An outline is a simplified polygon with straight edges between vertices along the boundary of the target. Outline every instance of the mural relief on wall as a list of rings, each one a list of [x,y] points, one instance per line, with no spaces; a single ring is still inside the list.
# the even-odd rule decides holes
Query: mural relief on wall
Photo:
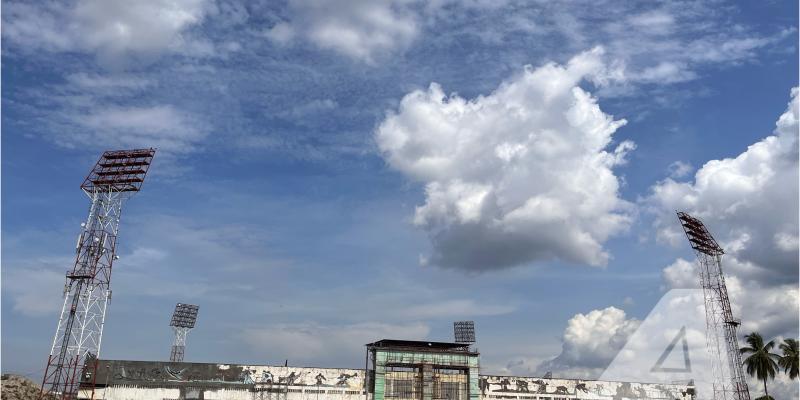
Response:
[[[525,398],[529,394],[541,394],[573,396],[580,398],[604,398],[616,400],[625,399],[692,399],[693,393],[687,390],[685,386],[653,384],[629,383],[540,378],[482,375],[479,380],[479,387],[482,397],[490,396],[494,398]]]
[[[243,382],[264,385],[309,386],[328,388],[347,388],[353,390],[362,390],[363,381],[358,378],[361,371],[355,370],[329,369],[281,367],[274,367],[244,366],[241,379]],[[272,372],[279,369],[288,370]]]
[[[299,367],[237,365],[217,364],[181,363],[125,361],[101,361],[97,373],[97,382],[108,382],[116,384],[156,382],[193,382],[204,383],[221,382],[231,384],[258,385],[260,386],[334,388],[353,391],[363,389],[363,371],[352,369],[307,368]]]

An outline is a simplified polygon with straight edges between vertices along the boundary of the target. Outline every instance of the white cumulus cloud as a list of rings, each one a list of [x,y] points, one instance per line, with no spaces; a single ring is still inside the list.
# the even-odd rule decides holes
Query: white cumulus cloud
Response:
[[[628,318],[624,311],[613,307],[595,310],[585,314],[577,314],[570,319],[564,332],[562,351],[557,357],[539,365],[537,373],[542,374],[548,371],[553,372],[555,376],[562,376],[592,378],[596,378],[611,361],[625,344],[629,336],[639,327],[640,321],[634,318]]]
[[[655,225],[660,239],[679,245],[689,246],[674,214],[675,209],[688,211],[704,220],[728,253],[722,258],[726,282],[734,314],[742,319],[741,334],[757,331],[769,339],[777,337],[796,337],[800,298],[797,286],[797,246],[798,172],[797,147],[798,125],[798,91],[794,88],[788,109],[779,119],[774,134],[752,145],[743,153],[734,158],[709,161],[696,172],[694,182],[679,182],[674,180],[684,174],[677,173],[654,186],[646,204],[656,215]],[[568,323],[563,338],[564,343],[561,355],[540,365],[537,372],[552,371],[557,374],[596,378],[620,350],[640,324],[637,320],[627,318],[623,311],[611,307],[574,316]],[[662,270],[665,289],[699,288],[699,276],[695,261],[680,258]],[[672,170],[676,173],[685,164],[677,162]],[[703,310],[698,310],[697,318],[703,319]],[[797,391],[783,387],[788,394]]]
[[[709,161],[696,172],[693,181],[682,182],[669,178],[655,185],[647,202],[656,216],[655,226],[660,240],[689,247],[672,210],[684,210],[701,219],[726,251],[722,259],[728,289],[734,313],[742,319],[741,333],[758,331],[769,338],[779,335],[797,336],[798,312],[798,287],[798,91],[795,87],[787,110],[778,119],[774,133],[751,145],[744,152],[733,158]],[[679,259],[662,271],[665,282],[668,288],[697,287],[700,282],[695,261]]]
[[[448,96],[438,84],[432,83],[427,90],[416,90],[404,96],[397,110],[389,113],[376,130],[376,141],[389,165],[410,178],[425,183],[426,203],[416,208],[414,223],[429,233],[433,246],[433,254],[425,260],[439,266],[479,270],[509,267],[534,261],[555,259],[598,266],[605,265],[611,256],[602,247],[607,238],[626,230],[632,220],[630,204],[619,197],[620,180],[612,169],[625,162],[625,154],[636,146],[627,140],[614,146],[612,134],[627,121],[615,119],[601,110],[595,98],[578,86],[584,79],[602,83],[608,76],[608,70],[602,60],[603,49],[596,48],[573,57],[565,66],[551,63],[535,68],[529,66],[500,85],[494,92],[467,100],[455,94]]]
[[[798,268],[798,90],[793,88],[791,101],[788,108],[777,121],[774,133],[753,144],[736,157],[709,161],[696,172],[693,181],[679,181],[669,178],[653,186],[651,194],[646,201],[656,215],[655,226],[659,239],[675,245],[685,245],[685,239],[675,218],[674,210],[685,211],[702,220],[727,252],[740,262],[752,266],[746,271],[748,278],[780,283],[797,282]]]

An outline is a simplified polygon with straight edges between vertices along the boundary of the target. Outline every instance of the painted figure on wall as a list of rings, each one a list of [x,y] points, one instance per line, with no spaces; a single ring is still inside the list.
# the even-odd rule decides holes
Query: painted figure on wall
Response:
[[[327,380],[326,379],[326,377],[321,373],[320,373],[315,377],[316,385],[319,386],[323,385],[323,381]]]
[[[632,392],[631,384],[626,382],[621,385],[617,387],[616,393],[614,397],[617,398],[632,398],[636,397],[633,391]]]
[[[490,385],[487,377],[481,377],[479,381],[479,387],[481,391],[481,395],[484,396],[486,395],[486,390],[490,388]]]
[[[351,378],[358,376],[358,374],[357,373],[351,374],[341,373],[337,379],[336,387],[337,386],[347,386],[348,384],[348,380]]]
[[[251,371],[246,369],[244,369],[239,375],[238,379],[243,383],[246,384],[252,384],[255,382],[252,378]]]
[[[186,368],[178,369],[174,369],[170,366],[166,365],[168,366],[165,366],[165,372],[171,377],[176,380],[184,380],[182,375]]]
[[[284,383],[287,385],[295,385],[296,380],[300,377],[300,375],[293,371],[287,376],[285,377],[279,377],[279,379],[278,383]]]
[[[501,387],[500,391],[509,391],[508,386],[509,384],[510,386],[510,382],[508,378],[504,378],[500,383]]]

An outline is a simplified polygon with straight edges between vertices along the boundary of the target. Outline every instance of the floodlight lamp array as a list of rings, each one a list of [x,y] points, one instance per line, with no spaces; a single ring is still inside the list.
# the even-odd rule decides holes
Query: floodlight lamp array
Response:
[[[476,343],[475,332],[474,321],[455,321],[454,324],[454,330],[455,342],[460,343]]]
[[[682,212],[677,212],[678,217],[689,241],[692,248],[698,252],[712,256],[715,256],[724,254],[723,250],[715,240],[702,222],[686,213]]]
[[[156,150],[152,148],[144,149],[105,151],[80,187],[90,193],[96,190],[122,192],[136,192],[140,190],[153,158]]]
[[[181,303],[177,303],[169,326],[187,328],[194,328],[200,306]]]

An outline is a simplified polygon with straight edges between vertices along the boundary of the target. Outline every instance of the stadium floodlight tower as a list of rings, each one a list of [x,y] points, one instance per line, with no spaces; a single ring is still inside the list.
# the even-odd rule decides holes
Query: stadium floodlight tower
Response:
[[[454,335],[456,343],[463,343],[470,344],[476,342],[475,335],[475,330],[474,321],[455,321],[454,324]]]
[[[186,339],[188,333],[195,325],[199,308],[199,306],[189,304],[177,303],[171,320],[170,324],[175,334],[175,338],[171,349],[170,362],[182,362],[184,358]]]
[[[696,254],[698,261],[701,285],[703,289],[707,328],[707,345],[711,361],[713,381],[713,395],[715,400],[751,400],[744,374],[737,336],[737,329],[741,322],[733,316],[721,264],[721,259],[724,252],[701,221],[683,212],[677,212],[678,217],[692,248]]]
[[[82,228],[77,240],[74,266],[67,272],[62,309],[44,375],[40,398],[71,400],[77,397],[81,379],[79,369],[86,374],[91,374],[91,395],[94,395],[94,379],[108,301],[112,295],[110,289],[112,265],[117,258],[116,249],[121,210],[124,201],[140,190],[156,150],[151,148],[104,152],[82,184],[81,189],[89,198],[91,203],[87,220],[81,224]]]

